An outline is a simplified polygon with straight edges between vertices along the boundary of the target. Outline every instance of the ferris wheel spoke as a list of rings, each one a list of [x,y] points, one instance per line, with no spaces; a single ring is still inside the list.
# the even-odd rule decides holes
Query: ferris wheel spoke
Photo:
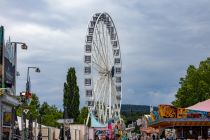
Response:
[[[101,99],[104,103],[104,101],[106,97],[106,95],[107,91],[106,93],[107,85],[107,77],[105,77],[104,80],[103,86],[102,87],[104,88],[101,88],[101,93],[100,91],[101,95]]]
[[[97,63],[99,64],[100,62],[100,58],[96,56],[99,56],[94,53],[92,53],[93,60]],[[94,50],[93,50],[94,52],[96,51]]]
[[[98,88],[96,90],[96,96],[95,94],[96,98],[97,101],[100,100],[101,96],[102,96],[101,93],[104,89],[106,80],[106,77],[101,76],[99,80],[97,80],[97,86]]]
[[[106,29],[105,37],[106,35],[105,40],[105,45],[106,43],[105,47],[106,49],[105,48],[106,52],[107,64],[108,62],[108,55],[109,51],[108,53],[109,48],[108,45],[109,47],[108,42],[109,44],[108,39],[109,36],[108,35],[108,30]]]
[[[107,81],[108,78],[107,77],[103,79],[104,81],[103,85],[104,85],[102,90],[100,91],[102,91],[101,94],[101,98],[99,100],[104,103],[102,104],[103,108],[104,109],[101,109],[103,116],[107,116],[103,114],[106,114],[106,111],[103,110],[105,110],[104,107],[107,108],[107,100],[106,102],[107,96],[106,98],[107,95],[105,94],[109,92],[107,92],[107,88],[108,84],[107,86],[108,82],[108,79]]]
[[[107,59],[110,70],[111,69],[113,65],[113,58],[112,47],[111,42],[108,42],[107,40],[107,54],[106,52],[107,56]],[[109,38],[109,34],[107,32],[106,35],[107,36],[106,39],[108,39]]]
[[[105,47],[102,40],[101,34],[103,31],[102,27],[103,28],[102,22],[100,22],[99,24],[99,28],[97,25],[96,27],[98,34],[97,34],[99,38],[100,43],[102,52],[103,52],[104,57],[105,59],[105,54],[104,49]],[[102,31],[100,31],[100,27],[101,28]],[[102,26],[100,26],[100,25],[101,25]]]
[[[105,34],[107,30],[108,29],[104,28],[104,25],[106,24],[102,24],[102,29],[103,39],[104,49],[105,55],[104,53],[106,60],[105,58],[107,65],[108,63],[107,50],[107,45],[106,41],[108,40],[107,36]],[[106,31],[105,32],[105,30],[106,30]]]
[[[97,52],[100,56],[106,66],[106,64],[105,59],[103,55],[103,51],[102,53],[101,48],[103,48],[103,46],[101,46],[101,42],[100,37],[98,34],[99,34],[98,32],[95,36],[95,39],[93,41],[94,47],[96,48]],[[96,27],[97,31],[98,31],[97,25]],[[96,30],[95,31],[96,33]],[[96,43],[95,44],[95,42],[96,42]],[[100,46],[100,47],[99,48],[99,46]]]
[[[97,62],[97,61],[94,57],[93,55],[93,59],[92,63],[94,64],[94,68],[99,72],[101,72],[105,71],[105,68],[102,67],[104,66],[102,66],[98,63]]]
[[[95,42],[93,40],[93,45],[95,49],[94,48],[95,54],[95,55],[98,59],[100,63],[101,62],[106,66],[105,58],[102,56],[102,54],[99,49]]]
[[[99,28],[98,30],[98,26],[96,26],[96,29],[98,33],[97,35],[98,35],[99,40],[101,47],[102,54],[105,61],[106,62],[106,56],[105,53],[104,49],[105,47],[103,43],[101,35],[100,36],[101,32]],[[107,64],[106,65],[108,69],[108,64],[106,63]],[[100,24],[99,23],[99,25],[100,25]]]
[[[101,72],[103,72],[103,68],[101,67],[99,66],[101,65],[99,65],[93,61],[92,64],[93,62],[93,67],[96,71]]]
[[[105,66],[105,63],[101,54],[101,53],[98,48],[94,40],[93,43],[93,47],[94,47],[93,51],[96,52],[91,55],[95,56],[96,60],[100,63],[102,62]]]
[[[106,54],[107,63],[109,67],[109,69],[111,69],[113,65],[113,51],[110,39],[110,36],[106,27],[106,32],[104,34],[105,45],[106,44],[105,46]]]
[[[99,110],[98,110],[98,114],[100,119],[103,119],[103,121],[105,121],[103,117],[104,116],[104,109],[103,109],[104,104],[103,104],[104,100],[102,100],[103,96],[102,92],[105,89],[106,86],[103,84],[104,86],[101,88],[101,90],[98,92],[99,95],[102,95],[100,97],[98,97],[97,101],[98,101],[98,104],[99,104]],[[105,80],[105,79],[104,79]],[[105,82],[105,81],[104,82]]]
[[[93,63],[93,69],[94,69],[99,72],[103,71],[98,65],[94,64],[94,61]]]

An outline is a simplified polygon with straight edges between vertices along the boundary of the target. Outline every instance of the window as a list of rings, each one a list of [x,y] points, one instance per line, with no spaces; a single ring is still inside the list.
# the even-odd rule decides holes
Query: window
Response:
[[[100,14],[101,13],[96,13],[95,15],[97,18]]]
[[[115,56],[119,56],[119,49],[113,51],[114,55]]]
[[[106,21],[107,28],[109,28],[111,26],[111,22],[110,21]]]
[[[85,51],[88,53],[92,52],[91,51],[91,45],[86,45],[85,47]]]
[[[88,35],[87,38],[87,42],[90,43],[92,42],[92,36]]]
[[[117,109],[117,104],[114,104],[115,109]]]
[[[120,58],[115,58],[114,62],[115,64],[119,64],[120,62]]]
[[[85,79],[85,86],[91,86],[91,79],[89,78],[87,79]]]
[[[116,38],[116,34],[112,33],[111,36],[111,40],[115,40]]]
[[[94,27],[96,22],[95,21],[91,21],[91,27]]]
[[[85,67],[84,70],[85,75],[86,74],[90,74],[91,72],[91,67]]]
[[[117,100],[121,100],[121,95],[117,95],[116,98]]]
[[[118,42],[117,41],[113,41],[113,47],[117,47],[118,46]]]
[[[94,106],[94,102],[92,101],[87,101],[87,105],[90,106]]]
[[[121,92],[121,86],[116,86],[116,88],[117,92]]]
[[[121,83],[121,77],[116,77],[116,83]]]
[[[89,34],[91,34],[92,35],[94,31],[94,28],[89,28]]]
[[[113,34],[114,30],[114,27],[110,27],[109,29],[108,27],[109,33],[109,34]]]
[[[104,22],[106,25],[109,21],[110,23],[109,18],[110,17],[106,17],[106,20],[105,18]]]
[[[91,63],[91,56],[85,56],[85,63]]]
[[[105,20],[106,19],[106,15],[104,14],[103,14],[100,16],[100,20]]]
[[[92,90],[86,90],[86,96],[88,97],[92,97]]]
[[[121,73],[121,68],[117,67],[116,69],[116,73],[119,74]]]
[[[94,16],[93,19],[93,21],[96,21],[98,17]]]

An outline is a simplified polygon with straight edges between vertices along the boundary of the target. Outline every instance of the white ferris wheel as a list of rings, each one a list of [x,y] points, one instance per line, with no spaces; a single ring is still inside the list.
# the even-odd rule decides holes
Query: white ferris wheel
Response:
[[[98,13],[93,15],[90,22],[89,22],[87,34],[85,42],[84,61],[84,82],[86,98],[86,103],[89,109],[96,117],[98,121],[105,124],[109,119],[120,119],[120,113],[122,93],[121,87],[122,85],[121,75],[122,69],[120,46],[116,28],[112,19],[109,14],[105,13]]]

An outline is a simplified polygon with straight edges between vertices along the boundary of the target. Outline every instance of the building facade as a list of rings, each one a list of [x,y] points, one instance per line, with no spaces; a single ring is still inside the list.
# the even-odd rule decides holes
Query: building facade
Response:
[[[13,124],[12,122],[14,122],[13,117],[13,107],[18,106],[16,105],[20,104],[16,96],[15,90],[16,66],[16,49],[13,45],[12,47],[12,43],[8,42],[5,45],[4,34],[4,27],[2,26],[0,26],[0,113],[1,111],[0,118],[0,140],[7,140],[11,139]]]

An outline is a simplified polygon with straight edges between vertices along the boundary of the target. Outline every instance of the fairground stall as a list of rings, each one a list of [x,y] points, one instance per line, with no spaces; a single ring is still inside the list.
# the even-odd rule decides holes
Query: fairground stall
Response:
[[[150,115],[145,115],[144,118],[147,122],[147,127],[153,128],[158,130],[158,137],[173,138],[181,139],[184,138],[193,139],[197,139],[201,138],[206,139],[210,138],[210,111],[196,110],[185,108],[177,108],[171,105],[159,105],[158,107],[158,111],[151,111]]]

